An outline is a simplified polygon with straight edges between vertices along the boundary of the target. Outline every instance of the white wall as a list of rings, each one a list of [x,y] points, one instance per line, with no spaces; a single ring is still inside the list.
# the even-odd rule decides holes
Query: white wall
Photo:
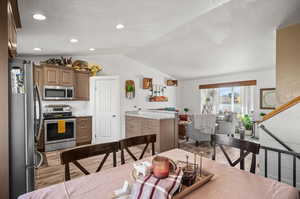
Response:
[[[264,112],[266,113],[270,111],[266,110],[260,110],[259,105],[259,88],[273,88],[276,86],[275,77],[275,68],[268,68],[270,69],[265,69],[257,71],[238,73],[226,75],[203,78],[189,80],[185,80],[179,81],[180,91],[180,108],[189,108],[192,113],[200,113],[200,95],[199,84],[209,84],[227,82],[239,81],[250,80],[257,80],[256,94],[255,101],[255,118],[259,118],[259,112]]]

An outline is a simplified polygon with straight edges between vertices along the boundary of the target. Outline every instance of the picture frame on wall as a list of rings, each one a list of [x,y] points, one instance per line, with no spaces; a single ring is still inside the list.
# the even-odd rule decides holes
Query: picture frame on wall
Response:
[[[178,85],[178,81],[176,80],[167,80],[167,86],[173,86],[177,87]]]
[[[260,89],[260,109],[275,109],[277,104],[276,95],[276,89],[274,88],[264,88]]]
[[[143,89],[152,89],[152,78],[143,78]]]

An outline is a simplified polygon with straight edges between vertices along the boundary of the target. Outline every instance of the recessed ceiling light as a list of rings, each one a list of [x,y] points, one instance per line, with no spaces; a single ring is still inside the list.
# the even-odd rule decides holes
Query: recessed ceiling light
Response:
[[[116,29],[123,29],[125,26],[122,24],[118,24],[117,26],[116,24]]]
[[[35,51],[42,51],[42,49],[40,48],[36,48],[38,47],[32,49]]]
[[[41,21],[46,19],[46,16],[38,13],[37,13],[33,15],[33,17],[36,21],[37,20]]]
[[[72,43],[77,43],[79,40],[75,38],[71,38],[70,41]]]
[[[95,51],[95,48],[89,48],[89,51]]]

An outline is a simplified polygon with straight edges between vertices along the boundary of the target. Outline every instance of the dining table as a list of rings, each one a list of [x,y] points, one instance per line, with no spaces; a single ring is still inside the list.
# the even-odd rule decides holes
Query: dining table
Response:
[[[208,199],[299,199],[299,190],[289,185],[258,175],[233,167],[205,158],[203,158],[203,169],[215,175],[213,177],[208,183],[188,194],[185,198],[190,199],[197,199],[201,198]],[[27,193],[19,196],[19,199],[111,199],[115,190],[120,189],[126,180],[131,184],[134,183],[132,175],[133,163],[128,163],[85,176],[80,177],[61,183]],[[158,155],[167,157],[175,161],[185,161],[188,154],[190,160],[193,160],[194,154],[180,149],[174,149],[161,153]],[[151,161],[154,156],[150,156],[139,161]]]

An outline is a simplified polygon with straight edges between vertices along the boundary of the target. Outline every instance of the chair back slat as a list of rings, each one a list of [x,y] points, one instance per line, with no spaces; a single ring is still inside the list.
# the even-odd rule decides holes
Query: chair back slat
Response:
[[[222,135],[212,135],[212,140],[214,140],[217,145],[221,145],[233,147],[239,149],[248,151],[255,154],[258,154],[259,152],[260,145],[256,143],[251,142],[244,140],[237,139],[230,136]]]
[[[134,161],[136,161],[138,160],[130,150],[129,147],[135,146],[143,144],[146,144],[139,158],[140,159],[142,159],[150,143],[151,143],[152,147],[152,155],[156,154],[155,153],[155,147],[154,145],[156,141],[156,134],[150,134],[152,135],[147,135],[132,137],[124,139],[119,141],[119,145],[121,152],[121,164],[125,164],[125,162],[124,149],[131,156]]]
[[[127,138],[119,141],[120,143],[121,148],[127,146],[125,147],[129,147],[143,144],[156,142],[156,134],[152,134],[150,135],[145,135],[133,137]]]
[[[68,162],[72,162],[76,160],[84,159],[90,157],[98,155],[100,155],[108,153],[117,152],[118,150],[118,142],[109,142],[111,143],[96,144],[90,145],[86,145],[70,149],[62,151],[60,155],[61,163],[62,164],[64,164]]]
[[[213,145],[213,155],[212,159],[215,160],[216,154],[216,145],[218,145],[225,156],[229,164],[233,167],[235,166],[243,160],[244,160],[246,156],[252,153],[252,158],[250,171],[251,173],[255,173],[256,165],[256,155],[259,154],[260,145],[256,143],[251,142],[244,140],[237,139],[229,136],[223,135],[212,135],[211,138]],[[234,161],[231,160],[229,156],[225,150],[223,146],[228,146],[239,149],[243,151],[238,159]]]
[[[96,171],[96,172],[100,171],[109,155],[113,152],[113,165],[115,168],[117,164],[116,157],[116,152],[118,151],[119,147],[119,142],[112,142],[108,143],[88,145],[87,145],[71,149],[65,150],[60,153],[60,156],[61,164],[65,165],[65,181],[70,180],[70,171],[69,164],[72,163],[77,167],[86,175],[90,174],[90,172],[85,169],[78,161],[79,160],[87,158],[94,156],[105,154]]]

